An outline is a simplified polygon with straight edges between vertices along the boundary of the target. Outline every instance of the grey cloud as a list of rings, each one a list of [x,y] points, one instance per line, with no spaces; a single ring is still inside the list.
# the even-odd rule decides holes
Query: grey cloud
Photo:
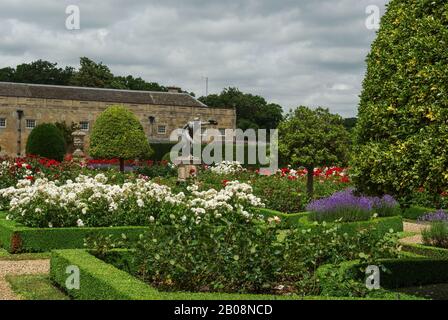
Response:
[[[378,5],[383,13],[387,0],[233,0],[229,1],[209,0],[168,0],[162,1],[146,0],[98,0],[94,1],[78,0],[44,0],[36,1],[14,0],[0,0],[0,67],[41,59],[58,62],[62,65],[77,65],[80,56],[86,56],[105,63],[117,74],[131,74],[168,85],[175,84],[200,95],[204,94],[204,76],[209,76],[211,92],[219,92],[223,87],[236,86],[242,90],[261,95],[284,106],[285,110],[303,104],[314,106],[325,106],[345,116],[355,115],[363,76],[365,71],[364,60],[375,34],[364,26],[366,17],[365,8],[370,4]],[[65,7],[70,4],[79,5],[81,12],[81,31],[70,31],[65,29]]]

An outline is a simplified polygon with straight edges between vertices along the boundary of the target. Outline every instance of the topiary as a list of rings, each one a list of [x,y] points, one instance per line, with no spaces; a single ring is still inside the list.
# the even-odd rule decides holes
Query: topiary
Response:
[[[65,140],[60,130],[53,124],[48,123],[44,123],[37,126],[32,130],[27,140],[26,149],[26,153],[29,155],[35,155],[59,161],[63,160],[66,150]]]
[[[433,194],[443,192],[448,186],[448,150],[446,146],[448,139],[448,43],[448,3],[444,0],[391,0],[367,60],[367,73],[364,81],[359,110],[359,119],[355,132],[355,148],[352,175],[359,190],[367,193],[376,194],[390,193],[404,200],[408,200],[421,186]]]
[[[90,141],[90,145],[89,152],[92,157],[104,159],[120,159],[120,170],[124,172],[124,160],[131,159],[146,159],[150,157],[153,152],[149,144],[141,124],[132,112],[121,106],[111,106],[100,115],[94,124]]]

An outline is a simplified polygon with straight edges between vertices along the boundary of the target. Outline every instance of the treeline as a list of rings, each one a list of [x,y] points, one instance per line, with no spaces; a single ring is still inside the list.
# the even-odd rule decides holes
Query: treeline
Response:
[[[167,92],[168,88],[156,82],[148,82],[139,77],[129,76],[114,76],[109,67],[101,62],[98,63],[86,57],[80,57],[80,68],[66,67],[59,67],[57,63],[41,60],[20,64],[15,67],[8,67],[0,69],[0,82],[10,82],[55,85],[88,87]],[[211,107],[235,107],[237,116],[237,127],[241,129],[272,129],[277,128],[280,122],[284,119],[283,108],[278,104],[269,102],[264,98],[260,96],[242,92],[237,88],[225,88],[220,94],[199,97],[200,101]],[[346,119],[346,127],[350,130],[354,125],[356,119]],[[194,96],[193,92],[184,92]]]
[[[8,67],[0,69],[0,81],[5,82],[27,83],[38,84],[73,86],[118,89],[138,90],[155,91],[167,91],[167,88],[155,82],[147,82],[139,77],[135,79],[132,75],[124,76],[116,76],[110,71],[109,67],[101,63],[97,63],[86,57],[80,58],[80,67],[77,69],[70,67],[61,68],[55,63],[43,60],[39,60],[29,63],[20,64],[15,67]]]

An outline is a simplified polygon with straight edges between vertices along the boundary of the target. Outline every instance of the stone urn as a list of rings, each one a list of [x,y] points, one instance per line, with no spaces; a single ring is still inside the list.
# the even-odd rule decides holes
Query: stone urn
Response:
[[[73,153],[73,158],[77,159],[81,159],[85,158],[84,149],[85,139],[86,133],[80,130],[77,130],[72,133],[73,139],[73,143],[75,150]]]

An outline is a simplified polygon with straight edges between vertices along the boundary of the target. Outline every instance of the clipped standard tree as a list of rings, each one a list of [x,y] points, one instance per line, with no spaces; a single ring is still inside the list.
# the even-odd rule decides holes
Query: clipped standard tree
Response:
[[[127,109],[121,106],[111,106],[100,115],[94,124],[90,140],[90,144],[89,153],[91,157],[99,159],[120,159],[120,171],[124,172],[124,161],[131,159],[146,159],[151,156],[152,150],[150,146],[141,124],[133,113]]]
[[[307,179],[307,191],[310,198],[313,198],[314,188],[314,169],[319,166],[343,165],[347,163],[350,145],[350,139],[349,134],[344,125],[343,119],[338,115],[331,114],[328,109],[319,108],[312,110],[304,106],[300,107],[289,113],[279,126],[279,152],[283,161],[287,161],[294,166],[302,166],[306,168],[308,172]]]
[[[26,153],[29,155],[34,155],[43,157],[59,161],[63,160],[66,150],[66,146],[64,138],[60,130],[53,124],[48,123],[44,123],[36,126],[31,132],[27,140],[26,149]]]
[[[408,200],[421,186],[434,195],[445,190],[448,186],[448,85],[448,5],[446,0],[391,0],[386,13],[382,19],[380,29],[367,60],[367,73],[364,81],[359,110],[359,119],[355,132],[355,148],[352,174],[358,189],[366,193],[375,194],[390,193],[403,200]]]

